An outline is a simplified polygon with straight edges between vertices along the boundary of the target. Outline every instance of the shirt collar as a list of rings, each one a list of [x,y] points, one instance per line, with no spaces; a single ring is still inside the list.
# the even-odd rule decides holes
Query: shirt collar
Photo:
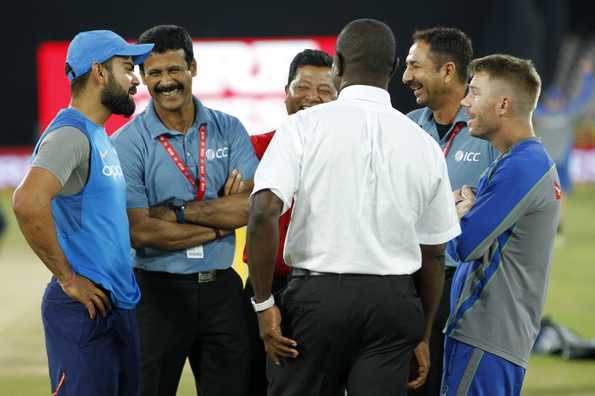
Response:
[[[462,122],[466,125],[468,124],[469,118],[466,112],[465,111],[463,106],[459,106],[459,109],[452,123],[452,125],[459,123],[457,122]],[[436,124],[436,122],[434,118],[433,113],[429,107],[426,107],[422,117],[421,119],[425,121],[426,122],[430,122]]]
[[[356,99],[374,102],[386,105],[391,106],[391,101],[390,94],[385,90],[380,88],[367,85],[352,85],[342,89],[339,94],[338,100],[352,99]]]
[[[147,123],[150,127],[150,134],[153,139],[165,134],[174,135],[180,135],[180,132],[168,129],[164,126],[157,114],[154,107],[154,101],[152,98],[146,108],[146,117]],[[206,108],[197,98],[193,96],[193,102],[195,106],[196,112],[195,120],[190,129],[196,129],[199,125],[212,123],[212,118]]]

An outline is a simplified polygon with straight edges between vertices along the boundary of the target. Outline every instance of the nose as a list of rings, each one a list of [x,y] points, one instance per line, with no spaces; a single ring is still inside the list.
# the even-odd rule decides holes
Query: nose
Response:
[[[463,107],[468,108],[470,106],[468,98],[468,95],[466,95],[460,102]]]
[[[132,75],[132,77],[131,84],[136,87],[140,85],[140,81],[138,77],[134,72]]]
[[[412,82],[412,76],[408,66],[405,69],[405,70],[402,77],[402,81],[406,86],[411,80]]]
[[[315,88],[312,88],[307,92],[305,96],[305,101],[309,104],[319,103],[318,104],[322,103],[322,99]]]

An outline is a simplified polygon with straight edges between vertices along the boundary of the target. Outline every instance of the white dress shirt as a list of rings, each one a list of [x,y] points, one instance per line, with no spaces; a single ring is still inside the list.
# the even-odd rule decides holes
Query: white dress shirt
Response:
[[[285,246],[284,259],[290,266],[321,272],[386,275],[410,274],[421,268],[421,253],[419,244],[435,245],[447,242],[461,233],[444,157],[438,145],[429,135],[402,113],[392,108],[388,91],[370,86],[354,85],[343,89],[336,101],[319,105],[292,115],[276,132],[256,172],[253,194],[267,188],[283,201],[283,213],[295,202]]]

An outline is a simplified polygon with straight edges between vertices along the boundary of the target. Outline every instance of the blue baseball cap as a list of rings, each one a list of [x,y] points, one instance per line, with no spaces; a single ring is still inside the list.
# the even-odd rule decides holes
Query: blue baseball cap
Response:
[[[140,44],[134,45],[128,44],[120,35],[108,30],[95,30],[78,33],[70,43],[67,52],[66,62],[69,67],[68,77],[70,81],[89,72],[94,63],[102,63],[110,59],[115,56],[131,56],[135,65],[143,63],[153,49],[154,44]]]

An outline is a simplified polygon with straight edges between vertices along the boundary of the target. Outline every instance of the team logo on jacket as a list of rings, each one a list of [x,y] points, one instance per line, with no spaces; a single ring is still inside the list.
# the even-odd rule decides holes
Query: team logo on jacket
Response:
[[[454,157],[457,162],[463,161],[468,162],[479,162],[480,152],[465,152],[461,150],[460,150],[456,152]]]

